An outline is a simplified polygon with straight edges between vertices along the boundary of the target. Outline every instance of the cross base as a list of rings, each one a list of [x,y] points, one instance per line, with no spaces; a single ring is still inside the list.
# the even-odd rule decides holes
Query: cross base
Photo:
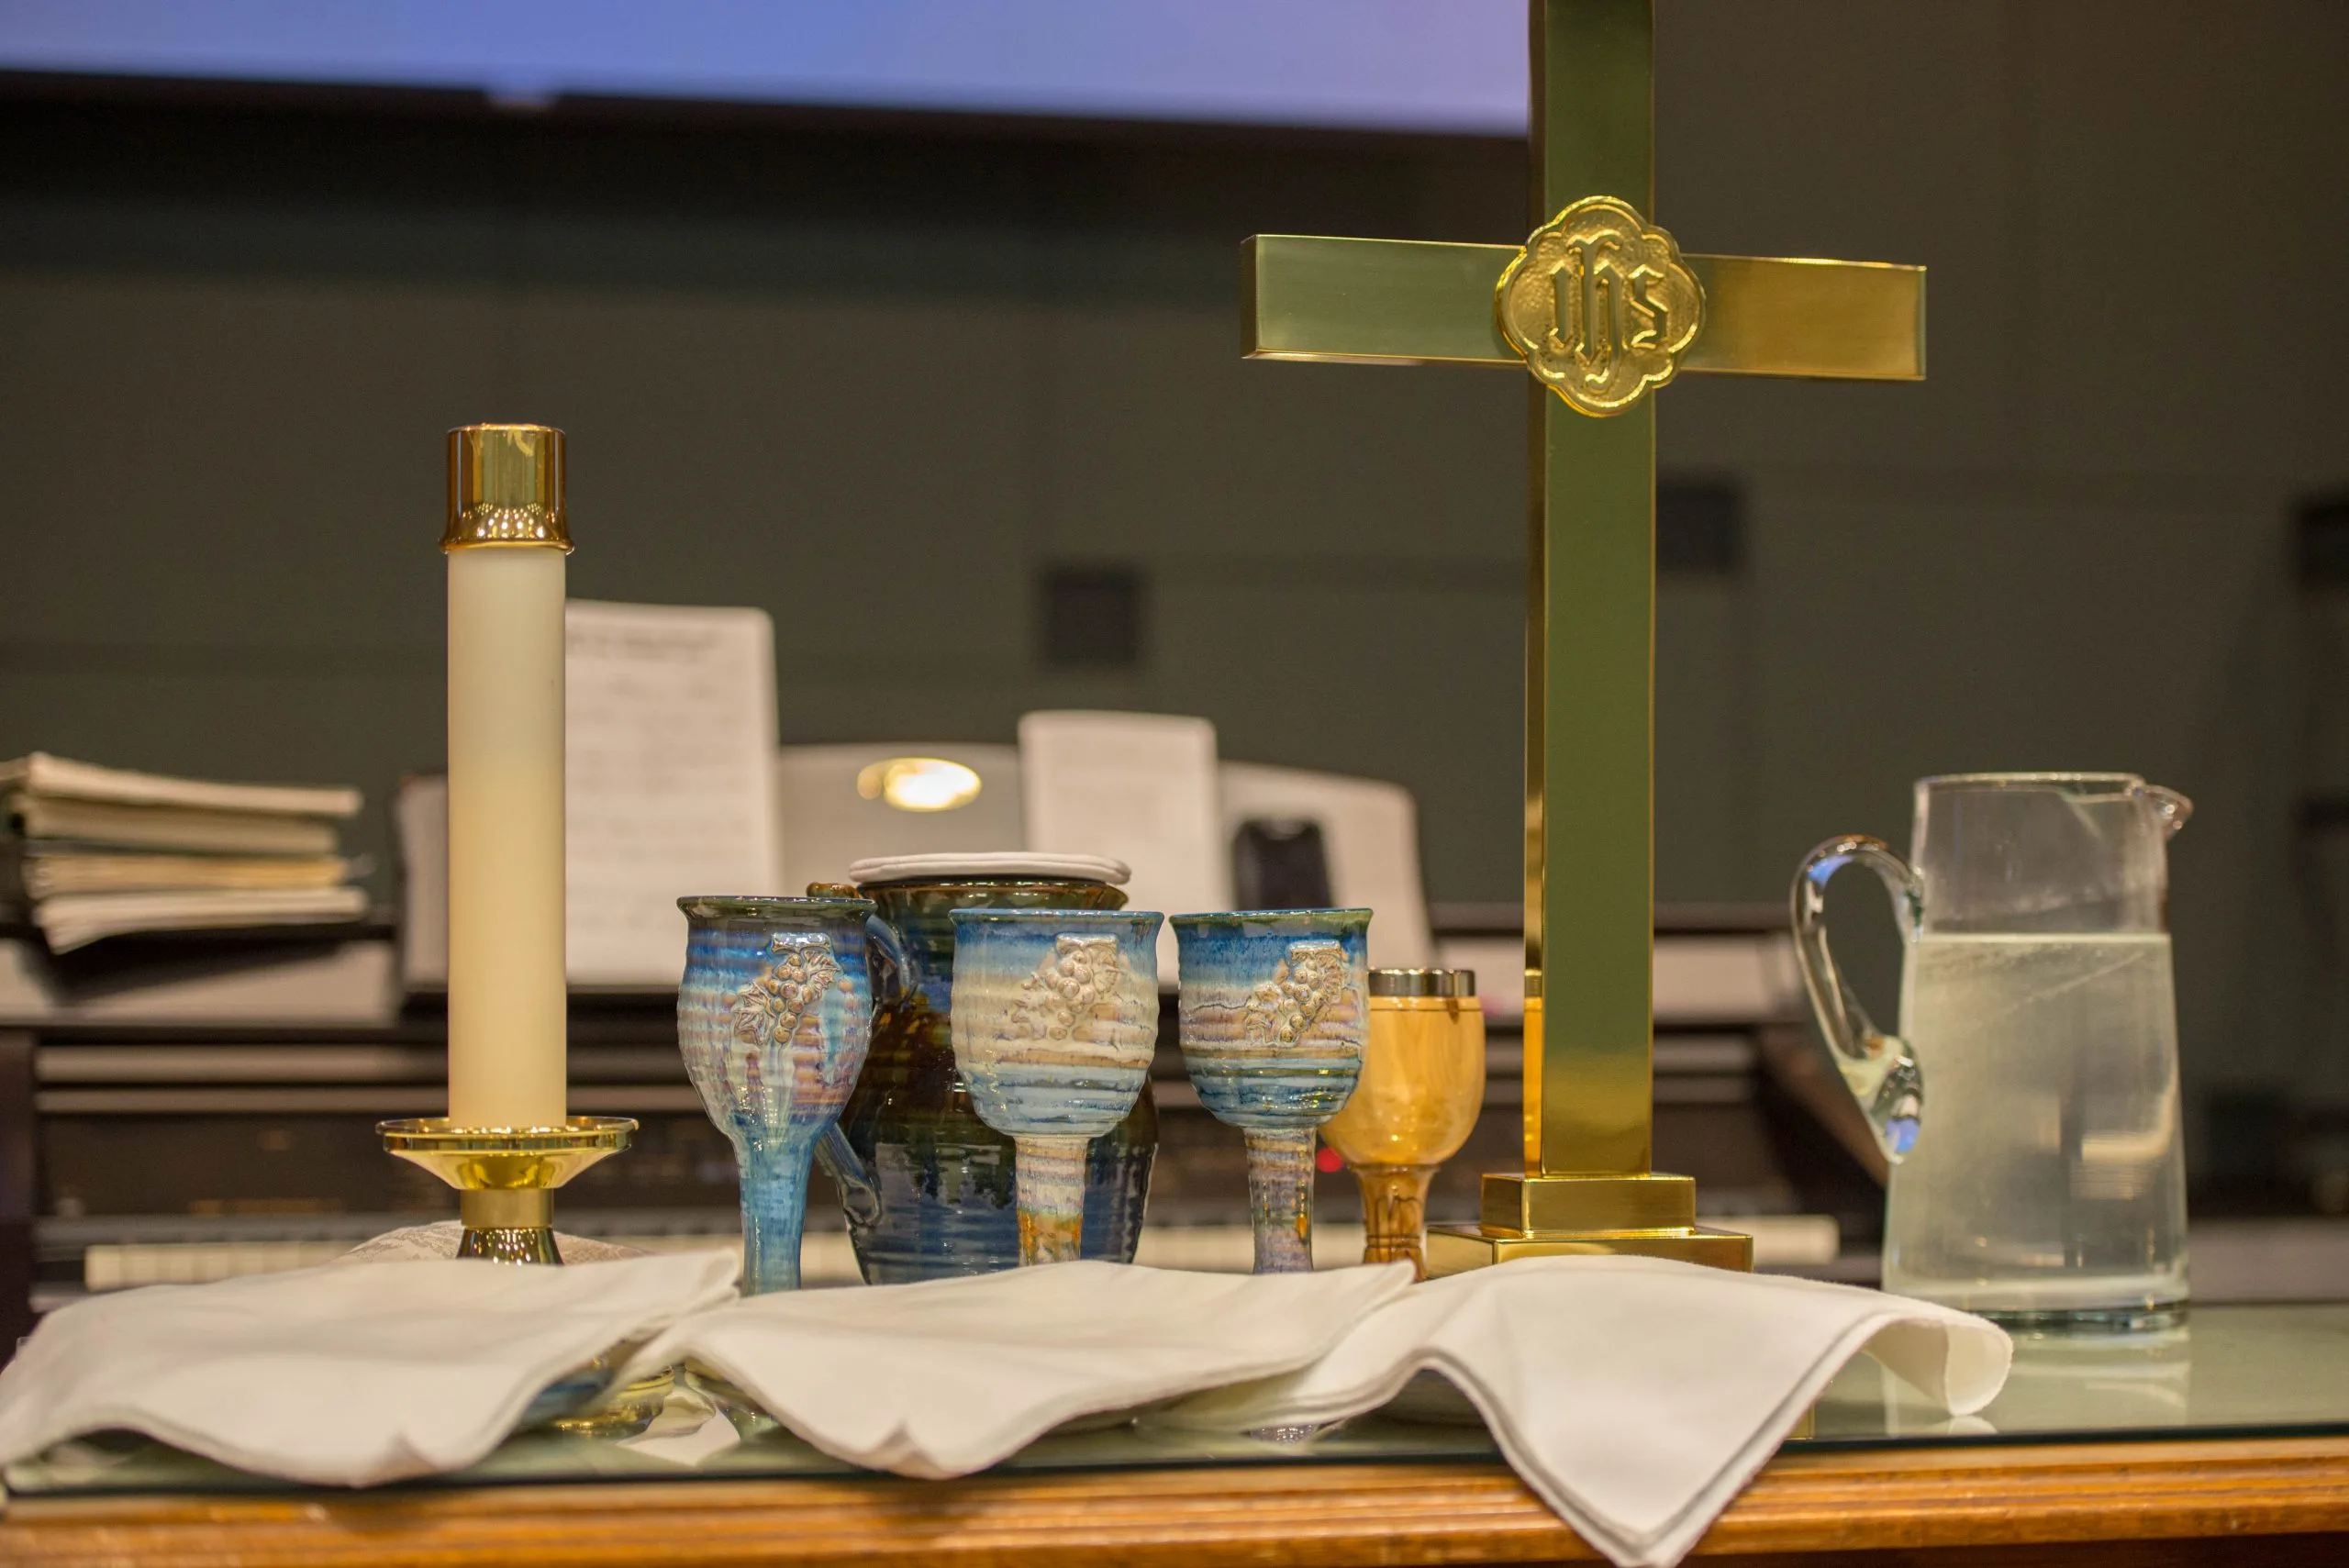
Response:
[[[1695,1225],[1695,1183],[1688,1177],[1670,1174],[1571,1175],[1529,1173],[1487,1174],[1484,1179],[1480,1225],[1430,1227],[1425,1255],[1430,1276],[1443,1276],[1521,1257],[1602,1253],[1668,1258],[1745,1273],[1753,1267],[1751,1237]]]

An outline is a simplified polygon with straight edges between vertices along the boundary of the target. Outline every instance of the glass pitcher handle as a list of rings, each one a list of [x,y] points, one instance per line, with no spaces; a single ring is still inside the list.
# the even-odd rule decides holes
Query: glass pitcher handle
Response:
[[[1913,1147],[1921,1116],[1922,1079],[1906,1040],[1879,1030],[1833,962],[1825,931],[1825,890],[1834,873],[1855,862],[1875,872],[1892,894],[1905,940],[1911,939],[1921,917],[1922,886],[1914,870],[1883,840],[1854,834],[1818,845],[1800,863],[1789,897],[1797,957],[1807,990],[1837,1067],[1861,1106],[1887,1158],[1897,1164]]]

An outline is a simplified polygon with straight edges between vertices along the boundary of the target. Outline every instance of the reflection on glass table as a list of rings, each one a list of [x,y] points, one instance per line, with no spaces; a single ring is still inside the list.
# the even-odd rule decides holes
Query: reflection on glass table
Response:
[[[2349,1304],[2316,1306],[2234,1306],[2195,1308],[2184,1327],[2156,1334],[2019,1337],[2013,1374],[2002,1395],[1978,1416],[1954,1418],[1935,1409],[1866,1357],[1855,1359],[1818,1403],[1814,1437],[1787,1448],[1915,1448],[1983,1441],[2117,1440],[2349,1433]],[[1282,1444],[1088,1420],[1042,1439],[999,1468],[1017,1473],[1256,1463],[1500,1461],[1467,1402],[1438,1380],[1424,1377],[1385,1412],[1330,1428],[1308,1444]],[[646,1442],[537,1431],[512,1439],[475,1467],[418,1485],[833,1475],[856,1472],[784,1432],[770,1429],[690,1463],[692,1434],[714,1414],[682,1386]],[[105,1434],[7,1467],[0,1479],[17,1495],[300,1490],[293,1484],[241,1473],[127,1434]]]
[[[1999,1397],[1976,1416],[1951,1418],[1865,1357],[1848,1366],[1818,1404],[1815,1441],[1883,1443],[1937,1438],[2171,1438],[2349,1431],[2349,1305],[2209,1307],[2193,1310],[2180,1328],[2150,1334],[2018,1336],[2013,1371]]]

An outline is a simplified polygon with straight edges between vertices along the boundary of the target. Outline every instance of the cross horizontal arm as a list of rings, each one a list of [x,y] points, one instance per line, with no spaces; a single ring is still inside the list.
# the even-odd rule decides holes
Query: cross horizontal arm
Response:
[[[1523,365],[1495,321],[1494,292],[1501,272],[1519,253],[1517,247],[1260,234],[1242,246],[1244,351],[1247,357],[1340,362]],[[1684,372],[1878,380],[1917,380],[1924,375],[1924,268],[1886,263],[1689,255],[1683,258],[1705,290],[1705,325],[1678,367]]]

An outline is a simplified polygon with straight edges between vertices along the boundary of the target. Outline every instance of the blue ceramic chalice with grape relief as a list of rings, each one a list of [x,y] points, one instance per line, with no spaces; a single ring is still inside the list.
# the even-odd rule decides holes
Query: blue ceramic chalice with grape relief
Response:
[[[817,1141],[837,1122],[866,1058],[872,1016],[865,923],[875,906],[862,898],[687,897],[678,901],[689,922],[686,962],[678,997],[679,1050],[709,1115],[734,1147],[738,1162],[744,1244],[743,1288],[748,1295],[796,1288],[810,1165]]]
[[[1179,1039],[1188,1072],[1204,1106],[1219,1120],[1242,1129],[1246,1145],[1256,1273],[1309,1271],[1315,1129],[1343,1108],[1359,1081],[1367,1022],[1367,908],[1186,915],[1173,917],[1180,957]]]

